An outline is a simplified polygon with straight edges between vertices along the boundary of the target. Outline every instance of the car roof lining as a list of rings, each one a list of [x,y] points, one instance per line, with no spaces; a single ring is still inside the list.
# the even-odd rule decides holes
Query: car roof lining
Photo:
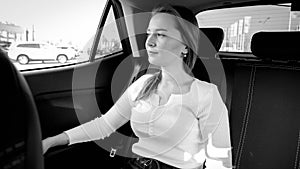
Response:
[[[185,0],[184,5],[188,8],[192,10],[194,14],[196,14],[202,11],[210,9],[226,8],[243,6],[260,5],[280,4],[285,3],[290,3],[294,0]],[[140,0],[119,0],[129,5],[139,9],[143,11],[151,11],[153,7],[159,4],[164,3],[169,3],[175,5],[182,5],[182,0],[150,0],[152,1],[144,0],[142,4]]]

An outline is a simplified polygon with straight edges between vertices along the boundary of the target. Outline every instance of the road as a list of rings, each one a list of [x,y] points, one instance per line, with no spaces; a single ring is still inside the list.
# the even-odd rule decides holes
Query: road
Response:
[[[13,60],[11,60],[18,70],[23,70],[39,68],[44,68],[48,67],[59,66],[64,65],[71,64],[88,60],[89,56],[86,54],[80,54],[80,56],[73,59],[69,60],[65,63],[60,63],[56,61],[44,61],[46,62],[38,61],[30,61],[28,64],[24,65],[21,64]]]
[[[13,61],[12,61],[14,65],[15,65],[18,70],[22,70],[31,69],[39,68],[50,67],[63,65],[75,63],[77,63],[77,60],[75,59],[71,60],[69,60],[65,63],[59,63],[56,61],[45,61],[44,63],[41,61],[30,61],[28,64],[24,65],[17,63],[19,62]]]

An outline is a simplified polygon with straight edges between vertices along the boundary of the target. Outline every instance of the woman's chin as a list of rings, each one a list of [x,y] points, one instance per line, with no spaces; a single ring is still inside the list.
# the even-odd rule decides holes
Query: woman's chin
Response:
[[[158,59],[152,57],[148,57],[148,59],[149,63],[157,66],[161,66],[161,64]]]

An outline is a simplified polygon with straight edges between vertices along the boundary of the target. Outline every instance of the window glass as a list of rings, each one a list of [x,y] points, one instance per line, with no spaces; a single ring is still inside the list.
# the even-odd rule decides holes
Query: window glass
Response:
[[[21,47],[26,48],[39,48],[39,45],[37,44],[21,44],[17,45],[17,47],[20,47],[23,48]]]
[[[91,0],[85,1],[59,0],[44,1],[36,0],[25,1],[19,0],[11,0],[6,2],[0,12],[0,49],[5,51],[16,67],[20,70],[30,70],[30,69],[55,67],[68,64],[76,64],[76,63],[89,60],[88,49],[92,46],[92,42],[95,35],[100,18],[107,0]],[[67,61],[60,63],[58,59],[57,53],[64,53],[67,57]],[[28,56],[29,62],[22,62],[23,64],[17,60],[19,55]],[[43,47],[39,48],[39,44],[44,44]],[[48,60],[43,61],[46,57]],[[14,45],[16,44],[21,44],[18,46]]]
[[[250,43],[252,35],[257,32],[265,30],[268,31],[277,30],[288,31],[286,30],[295,31],[300,31],[300,17],[299,13],[295,12],[290,12],[290,4],[282,4],[280,5],[272,5],[256,6],[235,8],[214,10],[202,12],[197,15],[197,19],[201,27],[221,27],[224,32],[224,40],[222,45],[220,51],[237,52],[251,52],[250,47]]]
[[[112,54],[118,52],[122,50],[122,47],[119,34],[118,31],[115,18],[112,7],[111,7],[107,17],[103,28],[102,29],[102,33],[98,44],[95,58],[101,58],[110,54]]]

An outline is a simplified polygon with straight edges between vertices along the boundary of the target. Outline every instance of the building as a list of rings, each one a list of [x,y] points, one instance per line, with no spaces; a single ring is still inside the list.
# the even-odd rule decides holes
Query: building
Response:
[[[221,27],[224,32],[224,43],[222,44],[221,51],[244,52],[251,52],[250,45],[253,34],[259,31],[272,31],[272,30],[276,31],[280,30],[285,31],[300,31],[300,13],[293,11],[291,13],[289,4],[284,5],[263,6],[236,8],[221,10],[216,10],[215,15],[211,15],[211,11],[199,15],[197,18],[201,27]]]
[[[0,42],[12,42],[20,40],[25,40],[23,39],[24,29],[22,27],[12,24],[11,24],[0,22]]]

